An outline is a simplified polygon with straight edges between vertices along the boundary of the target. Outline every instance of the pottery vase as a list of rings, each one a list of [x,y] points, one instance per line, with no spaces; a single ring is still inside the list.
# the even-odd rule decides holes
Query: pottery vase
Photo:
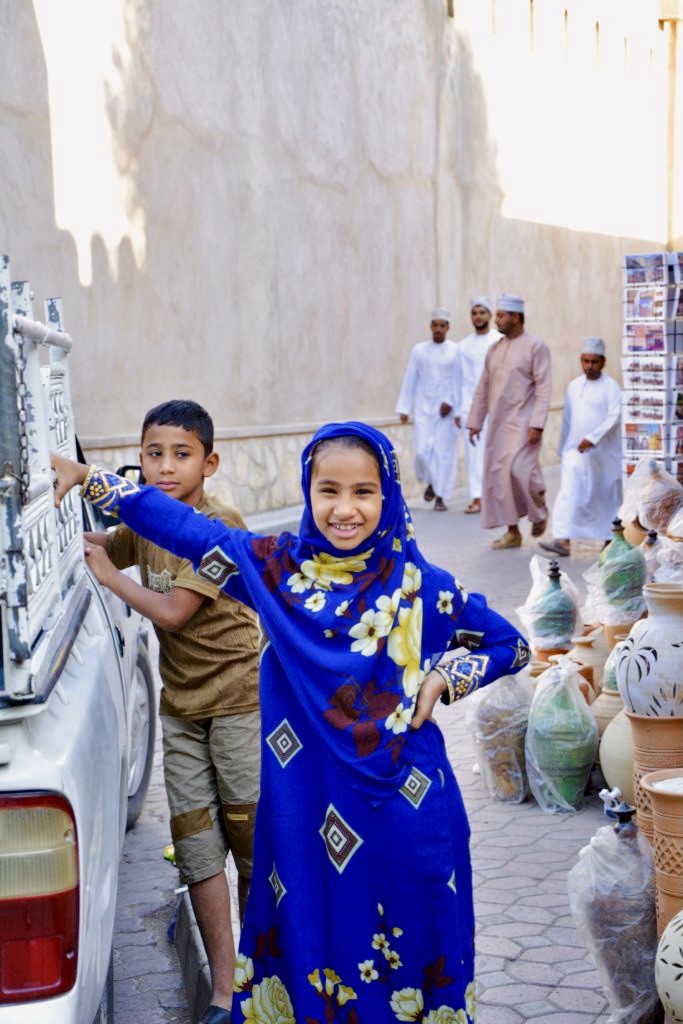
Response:
[[[671,1024],[683,1024],[683,910],[674,916],[665,927],[659,942],[655,959],[655,981],[657,992]]]
[[[648,535],[648,531],[642,525],[637,518],[624,524],[623,529],[623,536],[632,546],[637,547],[641,545],[646,539]]]
[[[627,638],[620,646],[616,667],[617,684],[627,710],[637,715],[650,716],[683,716],[683,587],[679,584],[654,583],[645,585],[643,592],[648,608],[648,615],[634,624]]]
[[[567,653],[572,645],[571,639],[575,630],[578,611],[575,601],[570,592],[561,586],[561,573],[558,563],[553,560],[548,570],[548,582],[545,589],[536,602],[533,609],[534,617],[532,631],[532,645],[538,658],[545,661],[550,653]]]
[[[641,785],[649,796],[653,813],[655,869],[657,892],[657,915],[658,935],[660,935],[673,916],[683,909],[683,768],[671,770],[649,772],[640,779]]]
[[[616,705],[616,713],[604,726],[596,760],[610,789],[619,788],[625,801],[633,806],[635,802],[634,779],[634,755],[630,724],[623,710],[623,704],[618,694],[609,694],[608,698]],[[597,700],[591,709],[594,713]],[[597,726],[600,730],[600,720]]]
[[[593,685],[597,692],[601,688],[605,662],[609,654],[603,628],[601,627],[589,634],[572,637],[573,646],[569,652],[569,657],[578,664],[591,666],[593,671]]]
[[[603,689],[618,692],[618,686],[616,674],[616,669],[620,643],[626,639],[628,634],[617,634],[615,646],[610,650],[604,665],[602,684]]]
[[[609,607],[609,615],[610,623],[604,623],[605,636],[610,648],[616,641],[616,634],[627,631],[642,610],[641,592],[646,580],[646,568],[644,555],[640,549],[631,545],[624,537],[620,519],[614,519],[612,529],[613,539],[603,550],[598,559],[598,564],[601,568],[601,579],[604,601]]]
[[[631,723],[634,757],[634,785],[638,827],[650,842],[654,846],[654,834],[653,813],[649,793],[641,784],[641,778],[649,772],[683,768],[683,717],[660,717],[636,715],[625,709],[625,713]]]

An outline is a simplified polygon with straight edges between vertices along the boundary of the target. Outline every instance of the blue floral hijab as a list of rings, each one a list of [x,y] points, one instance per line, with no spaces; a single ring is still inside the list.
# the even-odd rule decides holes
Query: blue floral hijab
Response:
[[[252,538],[252,551],[262,563],[262,578],[269,591],[268,599],[256,596],[249,580],[245,579],[266,632],[297,697],[335,758],[343,762],[362,787],[379,794],[398,787],[409,771],[404,749],[411,739],[410,725],[420,685],[433,660],[437,660],[451,641],[468,596],[452,575],[429,564],[417,548],[412,522],[402,494],[397,456],[387,436],[360,422],[331,423],[317,432],[302,454],[302,485],[306,503],[298,536],[286,533],[277,538]],[[366,442],[375,453],[381,478],[382,510],[376,532],[355,550],[340,552],[320,533],[313,519],[310,492],[315,453],[322,441],[351,436]]]

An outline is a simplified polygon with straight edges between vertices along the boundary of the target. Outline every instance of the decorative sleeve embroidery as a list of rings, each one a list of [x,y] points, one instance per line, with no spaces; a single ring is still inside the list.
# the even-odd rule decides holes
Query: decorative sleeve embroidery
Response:
[[[441,701],[447,705],[466,696],[478,688],[485,676],[490,659],[488,655],[469,654],[471,655],[456,658],[436,666],[436,670],[446,682],[447,688],[441,696]]]
[[[91,465],[81,487],[80,493],[82,497],[90,503],[100,508],[109,515],[118,518],[118,512],[120,504],[122,498],[133,494],[139,491],[140,487],[132,481],[114,474],[98,469],[95,465]]]

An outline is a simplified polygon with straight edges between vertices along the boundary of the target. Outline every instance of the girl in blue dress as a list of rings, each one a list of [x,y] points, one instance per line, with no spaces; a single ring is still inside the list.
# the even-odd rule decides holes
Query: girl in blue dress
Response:
[[[471,1024],[475,1018],[473,901],[467,816],[440,730],[430,717],[437,698],[449,703],[523,666],[530,655],[525,641],[507,621],[487,607],[484,596],[468,593],[454,576],[428,563],[419,551],[401,490],[396,455],[384,434],[361,423],[330,424],[317,432],[302,454],[302,480],[305,508],[298,535],[263,536],[229,528],[156,490],[55,457],[57,500],[75,483],[83,482],[82,496],[124,520],[133,530],[193,563],[197,572],[258,611],[264,633],[261,667],[262,787],[256,823],[253,878],[239,947],[232,1021],[253,1024],[386,1024],[403,1021],[427,1024]]]

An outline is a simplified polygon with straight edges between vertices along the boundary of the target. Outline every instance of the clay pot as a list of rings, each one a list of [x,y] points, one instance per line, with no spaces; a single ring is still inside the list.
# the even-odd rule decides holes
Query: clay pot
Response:
[[[538,660],[533,660],[529,663],[528,672],[530,677],[535,680],[547,670],[550,666],[549,662]]]
[[[649,794],[641,784],[641,777],[650,772],[683,768],[683,717],[659,717],[636,715],[625,709],[625,713],[630,722],[633,736],[635,801],[638,827],[650,842],[654,846],[654,834],[653,813]]]
[[[641,777],[640,783],[643,789],[649,796],[653,813],[655,870],[657,890],[657,923],[659,936],[674,915],[683,909],[683,768],[650,772]]]
[[[566,655],[570,648],[563,648],[541,649],[532,647],[533,654],[536,661],[549,662],[549,660],[552,656],[561,655]]]
[[[626,803],[635,804],[634,784],[634,758],[632,737],[629,722],[624,712],[622,703],[621,709],[605,726],[599,748],[599,754],[596,760],[610,789],[618,786]]]
[[[606,624],[603,627],[605,637],[608,648],[611,651],[620,640],[628,636],[635,623],[633,622],[623,623],[612,626]]]
[[[623,531],[624,538],[634,547],[638,547],[646,539],[648,532],[636,518],[630,522],[624,524]]]
[[[572,637],[573,646],[569,653],[569,657],[580,665],[588,665],[592,667],[594,689],[599,690],[601,686],[604,667],[609,652],[602,627],[586,635]]]
[[[669,921],[662,934],[658,946],[655,961],[655,981],[657,992],[664,1008],[672,1024],[683,1024],[683,984],[681,984],[681,965],[683,961],[683,911],[678,913]]]
[[[604,688],[591,705],[591,710],[597,722],[599,736],[602,737],[607,726],[613,719],[624,707],[623,701],[618,691],[606,690]]]
[[[648,617],[635,623],[626,639],[620,647],[616,667],[617,683],[627,709],[636,715],[657,716],[683,716],[683,587],[679,584],[654,583],[645,585],[643,592],[648,608]]]

